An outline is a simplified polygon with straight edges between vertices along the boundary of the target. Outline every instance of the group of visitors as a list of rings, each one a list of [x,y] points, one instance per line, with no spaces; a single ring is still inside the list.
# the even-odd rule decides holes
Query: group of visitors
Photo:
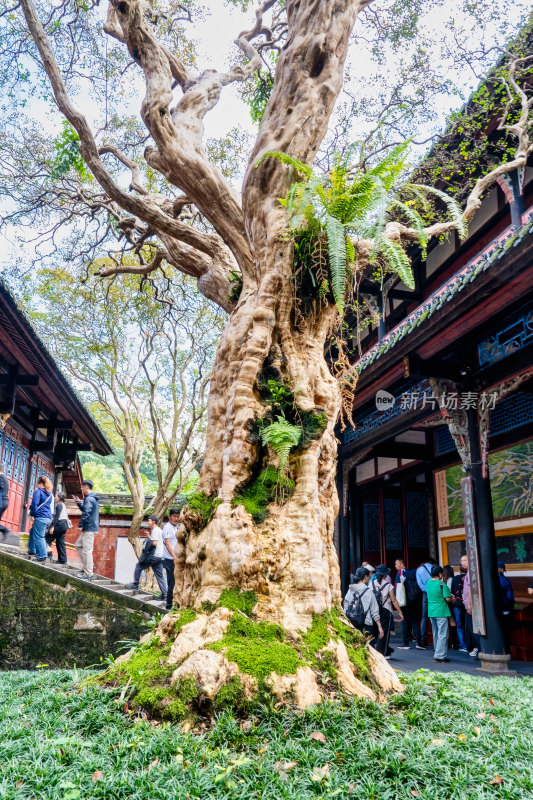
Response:
[[[169,518],[162,530],[159,526],[159,518],[154,514],[148,518],[150,534],[146,540],[140,557],[135,567],[133,582],[125,586],[130,589],[139,589],[139,583],[142,571],[149,567],[153,570],[161,593],[159,599],[165,602],[165,610],[171,610],[173,603],[173,593],[175,584],[174,569],[175,550],[177,543],[177,534],[180,512],[178,508],[172,508],[169,512]]]
[[[38,477],[36,490],[33,495],[29,512],[31,523],[28,544],[28,558],[35,557],[36,563],[45,563],[47,559],[52,560],[51,544],[55,541],[57,552],[56,564],[67,564],[65,536],[68,530],[73,527],[66,510],[66,495],[61,491],[57,491],[54,496],[52,480],[46,475]],[[75,498],[82,513],[78,525],[80,534],[75,544],[83,568],[77,577],[89,580],[94,579],[93,564],[93,556],[94,538],[98,531],[99,523],[99,510],[98,497],[93,491],[93,482],[85,479],[81,485],[83,499]]]
[[[403,558],[395,561],[396,574],[394,582],[390,578],[391,571],[384,563],[375,568],[366,561],[356,570],[344,600],[345,613],[354,626],[370,637],[370,645],[389,659],[394,651],[388,641],[394,627],[393,609],[397,612],[401,624],[402,642],[397,649],[409,650],[413,642],[416,649],[424,650],[428,647],[427,633],[429,620],[431,621],[435,663],[448,663],[448,645],[450,637],[457,650],[475,658],[479,656],[479,636],[474,633],[472,619],[472,601],[467,555],[462,555],[460,562],[460,572],[456,576],[450,564],[444,567],[437,565],[434,559],[429,559],[416,569],[407,569]],[[502,612],[507,644],[509,648],[511,614],[514,603],[514,593],[503,562],[498,562]],[[529,592],[533,595],[533,580]]]
[[[65,535],[72,526],[66,508],[66,495],[62,492],[53,493],[53,485],[49,476],[40,476],[30,506],[31,525],[28,544],[28,558],[35,557],[37,563],[45,563],[47,558],[52,559],[51,545],[55,540],[58,557],[55,564],[67,564]],[[138,589],[142,572],[150,567],[155,575],[161,593],[159,599],[164,601],[167,610],[172,608],[175,582],[174,565],[176,538],[180,512],[177,507],[169,510],[169,518],[162,530],[159,526],[159,518],[152,514],[148,519],[150,534],[144,545],[141,555],[135,568],[133,582],[126,586],[130,589]],[[94,565],[93,558],[94,540],[99,528],[99,498],[93,491],[93,482],[85,479],[81,485],[83,499],[74,497],[81,512],[81,517],[78,523],[80,534],[75,544],[83,569],[75,576],[89,581],[94,580]],[[2,496],[7,497],[7,491],[2,482],[3,472],[0,468],[0,509],[2,509]]]

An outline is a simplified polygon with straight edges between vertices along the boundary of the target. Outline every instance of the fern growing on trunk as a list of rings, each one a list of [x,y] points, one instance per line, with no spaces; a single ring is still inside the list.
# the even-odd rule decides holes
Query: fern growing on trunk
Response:
[[[259,162],[268,157],[275,158],[295,170],[303,178],[292,184],[286,198],[278,201],[288,209],[290,233],[295,237],[295,248],[302,232],[318,238],[325,233],[327,240],[330,288],[338,311],[342,315],[357,259],[357,241],[363,239],[373,241],[368,263],[380,265],[384,272],[394,273],[409,288],[414,288],[414,280],[409,258],[401,241],[389,237],[386,232],[386,224],[394,220],[394,214],[407,220],[416,232],[419,243],[424,253],[427,245],[424,220],[413,206],[414,202],[426,207],[428,194],[436,195],[446,208],[462,237],[466,236],[466,227],[460,208],[454,199],[434,187],[401,182],[408,169],[406,154],[409,142],[394,147],[384,158],[370,166],[363,157],[358,166],[352,169],[348,163],[353,147],[345,158],[337,157],[329,174],[317,174],[309,166],[287,154],[273,151],[263,155]],[[401,188],[402,196],[413,200],[400,200],[397,194]]]

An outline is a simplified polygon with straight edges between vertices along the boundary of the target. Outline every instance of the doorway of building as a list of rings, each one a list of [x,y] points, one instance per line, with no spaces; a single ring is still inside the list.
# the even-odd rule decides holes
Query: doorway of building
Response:
[[[418,479],[390,485],[384,483],[360,487],[356,491],[359,535],[358,550],[362,555],[362,560],[375,565],[385,563],[393,570],[396,558],[403,558],[409,568],[415,568],[429,556],[429,523],[427,486]]]

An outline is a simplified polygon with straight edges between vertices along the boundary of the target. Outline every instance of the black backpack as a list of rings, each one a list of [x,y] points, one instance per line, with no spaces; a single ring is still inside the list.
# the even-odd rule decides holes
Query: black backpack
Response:
[[[362,597],[368,589],[368,585],[361,593],[354,593],[354,597],[350,605],[346,610],[346,616],[355,628],[362,629],[365,623],[366,614],[362,602]]]
[[[416,579],[416,571],[412,570],[406,571],[404,584],[406,596],[406,601],[408,605],[415,605],[421,602],[422,598],[422,593]]]

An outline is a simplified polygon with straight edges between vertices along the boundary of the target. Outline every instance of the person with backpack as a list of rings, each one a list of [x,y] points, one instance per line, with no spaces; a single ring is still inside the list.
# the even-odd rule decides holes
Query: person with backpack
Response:
[[[464,580],[468,569],[468,558],[466,554],[460,558],[460,573],[453,576],[450,591],[455,600],[453,607],[453,613],[455,618],[457,635],[459,646],[458,652],[469,653],[466,641],[466,612],[463,597]]]
[[[381,623],[385,633],[384,638],[376,642],[375,648],[389,659],[394,651],[389,645],[389,639],[393,624],[393,606],[400,615],[400,620],[403,621],[404,617],[402,610],[397,601],[392,583],[389,578],[390,570],[385,564],[380,564],[376,570],[376,577],[372,584],[372,590],[380,608],[380,615]]]
[[[416,649],[423,650],[427,649],[422,645],[420,627],[422,604],[422,593],[417,583],[415,570],[408,570],[403,559],[397,559],[395,565],[397,571],[395,583],[395,594],[403,614],[403,619],[401,623],[402,637],[402,644],[398,646],[398,649],[406,650],[410,649],[412,639],[416,641]]]
[[[163,533],[159,525],[159,518],[154,514],[148,517],[148,523],[150,531],[150,535],[144,544],[142,553],[135,567],[133,582],[125,585],[127,589],[131,589],[138,590],[141,574],[146,568],[151,567],[156,579],[161,593],[158,599],[166,602],[168,592],[163,567],[164,550]]]
[[[54,500],[52,490],[53,484],[47,476],[40,476],[37,482],[37,488],[33,495],[30,507],[30,517],[33,520],[29,535],[28,544],[28,557],[35,555],[38,563],[46,563],[47,551],[45,541],[45,535],[52,522],[54,511]]]
[[[419,587],[422,593],[421,629],[421,642],[423,646],[427,647],[428,608],[428,601],[426,587],[427,583],[431,578],[431,571],[436,562],[434,558],[428,558],[427,561],[420,565],[416,571],[416,579]]]
[[[385,635],[380,619],[380,610],[376,598],[368,585],[370,578],[370,573],[365,567],[359,567],[353,577],[355,582],[350,585],[344,600],[343,606],[346,616],[356,628],[372,637],[371,646],[375,647],[374,642],[383,639]]]

